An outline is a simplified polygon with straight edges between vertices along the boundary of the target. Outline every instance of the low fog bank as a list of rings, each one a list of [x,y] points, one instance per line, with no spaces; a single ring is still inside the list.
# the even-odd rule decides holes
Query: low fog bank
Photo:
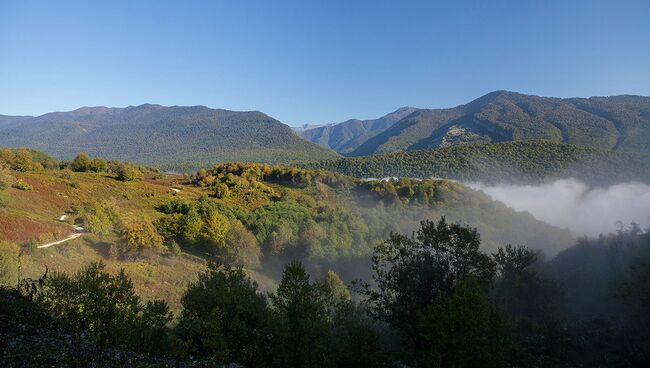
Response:
[[[562,179],[554,182],[540,185],[512,185],[508,184],[488,185],[481,183],[465,183],[471,188],[483,191],[494,199],[502,202],[518,211],[528,211],[538,219],[560,227],[569,228],[577,235],[583,235],[596,236],[601,233],[613,232],[619,228],[621,222],[625,224],[635,222],[645,227],[649,223],[650,211],[650,185],[634,182],[616,184],[608,187],[590,187],[580,180],[574,179]]]

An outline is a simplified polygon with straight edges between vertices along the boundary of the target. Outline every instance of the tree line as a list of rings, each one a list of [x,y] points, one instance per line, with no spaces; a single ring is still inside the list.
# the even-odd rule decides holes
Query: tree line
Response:
[[[497,183],[505,181],[517,183],[537,183],[559,178],[574,177],[593,184],[613,183],[636,180],[649,181],[648,154],[640,151],[610,151],[582,146],[549,141],[530,140],[482,144],[469,144],[358,157],[341,158],[305,164],[304,167],[329,170],[361,178],[407,177],[422,178],[436,177],[454,179],[464,181],[481,181],[489,183]]]
[[[131,181],[141,179],[145,173],[157,171],[155,169],[138,166],[130,163],[117,161],[112,160],[108,161],[100,157],[91,158],[86,152],[79,152],[72,161],[59,161],[41,152],[24,148],[13,149],[7,148],[0,148],[0,166],[16,171],[23,172],[47,170],[63,170],[68,169],[75,172],[84,172],[105,173],[114,174],[117,179],[121,181]]]

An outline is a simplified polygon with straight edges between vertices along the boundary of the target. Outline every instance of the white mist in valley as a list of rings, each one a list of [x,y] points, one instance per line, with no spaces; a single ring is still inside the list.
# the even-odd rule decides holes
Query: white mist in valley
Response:
[[[595,236],[601,233],[612,232],[619,228],[619,223],[628,224],[635,222],[643,226],[648,225],[650,214],[650,185],[636,182],[615,184],[608,187],[590,187],[581,181],[574,179],[563,179],[540,185],[511,185],[507,184],[489,185],[478,183],[467,183],[469,187],[482,191],[497,200],[518,211],[527,211],[538,219],[557,226],[571,229],[577,235],[584,235]]]

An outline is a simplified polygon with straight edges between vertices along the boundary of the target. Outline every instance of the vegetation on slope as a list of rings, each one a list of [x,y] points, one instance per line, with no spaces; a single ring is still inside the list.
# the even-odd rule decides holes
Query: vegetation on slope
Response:
[[[184,167],[198,167],[205,162],[210,163],[232,161],[280,162],[288,163],[336,157],[336,153],[302,139],[287,126],[260,112],[239,112],[207,108],[202,106],[184,107],[176,106],[143,105],[126,108],[83,108],[69,112],[51,113],[36,117],[20,119],[20,124],[10,123],[0,124],[0,145],[15,147],[27,146],[44,151],[62,159],[72,159],[77,152],[85,151],[92,155],[140,163]]]
[[[286,259],[302,259],[309,271],[319,274],[328,268],[337,271],[348,281],[366,274],[369,270],[368,259],[376,242],[388,236],[391,231],[409,232],[415,230],[421,220],[445,215],[454,220],[472,224],[483,232],[485,249],[492,250],[503,243],[524,243],[552,254],[568,246],[574,240],[570,233],[535,220],[530,214],[516,212],[480,193],[453,182],[441,180],[364,181],[332,172],[291,167],[233,163],[218,165],[190,176],[167,176],[148,170],[132,181],[120,181],[120,172],[112,169],[109,161],[106,171],[93,172],[95,158],[79,156],[71,162],[63,164],[64,169],[33,169],[25,172],[3,169],[10,179],[23,181],[33,188],[28,191],[8,186],[0,193],[5,207],[0,208],[0,248],[7,265],[5,281],[14,284],[21,264],[21,275],[36,275],[46,265],[73,271],[89,261],[103,260],[110,271],[124,267],[145,300],[163,295],[174,309],[178,309],[182,287],[207,260],[217,260],[243,266],[262,285],[269,287],[279,278],[281,266]],[[90,233],[60,245],[39,250],[36,246],[68,237],[73,231],[71,224],[80,225]],[[64,212],[68,217],[59,221]]]
[[[378,119],[368,120],[351,119],[337,124],[321,126],[304,130],[299,134],[304,138],[321,146],[330,148],[340,153],[345,154],[350,153],[366,141],[381,132],[385,130],[400,120],[418,109],[410,107],[403,107]]]
[[[309,167],[330,170],[361,178],[406,177],[422,178],[435,177],[447,178],[465,181],[481,181],[489,183],[507,182],[522,183],[536,183],[558,178],[574,177],[593,184],[607,184],[633,180],[650,182],[650,155],[646,154],[606,151],[580,146],[547,141],[517,141],[492,144],[476,144],[445,147],[435,149],[331,160],[310,164]]]
[[[505,246],[490,254],[481,251],[480,236],[475,229],[443,220],[422,222],[419,229],[410,236],[395,233],[373,249],[371,278],[354,285],[352,291],[362,299],[358,302],[335,272],[327,272],[326,276],[312,278],[299,261],[288,262],[283,269],[281,280],[276,290],[265,295],[241,268],[211,263],[183,293],[181,311],[175,319],[164,301],[141,302],[126,274],[106,272],[103,263],[91,263],[73,275],[62,272],[45,273],[32,288],[0,289],[0,362],[5,366],[76,366],[80,360],[90,366],[188,366],[211,367],[226,364],[260,367],[388,367],[396,365],[474,367],[478,361],[484,367],[647,366],[650,361],[647,277],[650,271],[650,234],[635,227],[595,239],[586,239],[549,262],[525,246]]]
[[[481,97],[467,104],[448,109],[421,109],[399,121],[387,129],[368,140],[348,155],[357,156],[424,149],[469,143],[480,143],[540,139],[579,145],[606,150],[650,153],[650,97],[630,96],[601,97],[564,99],[533,96],[504,91],[496,91]]]

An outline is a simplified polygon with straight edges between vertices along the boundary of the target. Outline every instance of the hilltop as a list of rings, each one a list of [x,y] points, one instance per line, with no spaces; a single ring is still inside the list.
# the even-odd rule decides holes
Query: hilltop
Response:
[[[208,108],[203,106],[174,106],[168,107],[150,104],[123,108],[85,107],[70,112],[54,112],[35,117],[24,116],[18,117],[0,116],[0,146],[19,147],[28,146],[55,156],[60,159],[72,159],[79,151],[85,151],[89,154],[145,164],[153,164],[169,168],[196,167],[206,163],[234,161],[246,161],[276,163],[300,162],[337,157],[336,153],[300,138],[291,128],[261,112],[255,111],[242,112]]]

